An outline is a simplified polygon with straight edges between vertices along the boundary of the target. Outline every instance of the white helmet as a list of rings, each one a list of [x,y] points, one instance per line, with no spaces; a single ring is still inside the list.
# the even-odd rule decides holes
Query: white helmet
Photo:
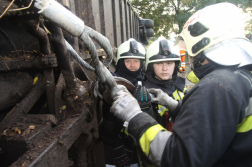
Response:
[[[165,61],[181,61],[180,57],[180,53],[179,48],[174,46],[174,43],[170,41],[163,37],[160,37],[150,45],[147,49],[146,53],[146,57],[145,70],[147,70],[148,65],[151,63]]]
[[[219,64],[224,65],[235,65],[241,63],[242,59],[242,56],[238,57],[236,53],[242,53],[239,51],[243,50],[247,51],[248,47],[239,47],[233,42],[234,38],[237,39],[236,42],[242,41],[243,43],[247,43],[244,33],[244,27],[241,10],[236,5],[229,3],[225,2],[208,6],[198,11],[190,17],[184,25],[182,32],[176,40],[175,44],[180,48],[184,46],[190,56],[195,56],[202,51],[204,51],[205,56],[211,60]],[[224,49],[225,47],[230,49]]]
[[[117,56],[116,65],[120,59],[125,58],[132,58],[145,59],[145,49],[143,45],[135,40],[136,39],[131,38],[127,41],[126,41],[119,46],[117,52]]]

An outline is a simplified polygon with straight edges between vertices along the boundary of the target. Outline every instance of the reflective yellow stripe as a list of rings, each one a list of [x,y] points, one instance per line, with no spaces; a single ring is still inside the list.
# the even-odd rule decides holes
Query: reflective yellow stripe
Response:
[[[196,84],[197,83],[200,81],[193,71],[192,71],[187,75],[187,79],[191,82]]]
[[[126,128],[121,130],[120,132],[122,132],[126,134],[127,135],[129,135],[128,131],[128,127],[126,127]]]
[[[173,91],[173,96],[175,100],[178,100],[179,98],[177,94],[177,89],[174,93]]]
[[[175,100],[180,100],[180,96],[177,90],[173,92],[173,96]]]
[[[180,98],[180,100],[183,99],[184,95],[184,93],[183,93],[179,91],[178,91]]]
[[[184,88],[183,93],[188,89]]]
[[[159,115],[162,116],[165,114],[166,111],[167,113],[168,109],[167,108],[161,105],[158,105],[159,110],[158,111]]]
[[[252,115],[251,115],[247,117],[246,117],[244,121],[240,124],[238,126],[237,132],[243,133],[241,132],[246,132],[252,129]]]
[[[145,132],[144,132],[139,141],[140,145],[141,148],[145,155],[148,157],[150,149],[150,145],[152,141],[158,133],[158,132],[162,130],[167,130],[165,129],[160,125],[158,124],[156,125],[155,125],[151,127]]]

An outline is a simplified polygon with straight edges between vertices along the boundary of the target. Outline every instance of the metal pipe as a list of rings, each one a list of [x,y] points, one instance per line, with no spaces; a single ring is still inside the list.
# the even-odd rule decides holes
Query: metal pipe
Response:
[[[45,17],[52,21],[67,31],[74,36],[76,36],[78,37],[83,33],[84,29],[84,23],[81,19],[76,16],[70,11],[60,4],[54,0],[36,0],[34,4],[35,7],[40,10],[38,13],[43,15]]]

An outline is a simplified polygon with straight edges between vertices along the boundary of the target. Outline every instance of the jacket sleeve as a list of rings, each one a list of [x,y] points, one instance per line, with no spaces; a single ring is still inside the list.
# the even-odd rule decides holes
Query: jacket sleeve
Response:
[[[168,131],[159,124],[148,114],[143,112],[137,115],[130,121],[128,129],[130,134],[134,136],[134,137],[138,142],[141,149],[144,155],[154,164],[158,166],[161,166],[161,160],[164,148],[166,144],[166,142],[172,133]]]
[[[194,87],[183,100],[183,104],[175,122],[173,126],[173,133],[167,131],[159,126],[157,123],[141,113],[137,117],[132,119],[129,125],[129,131],[139,142],[140,147],[148,158],[157,166],[170,166],[174,167],[179,166],[184,166],[188,167],[197,166],[205,166],[203,167],[213,166],[218,161],[230,144],[236,132],[239,120],[241,107],[245,98],[240,96],[245,93],[238,87],[243,87],[235,82],[237,81],[224,80],[225,77],[216,78],[210,76],[203,79],[205,80],[194,86]]]

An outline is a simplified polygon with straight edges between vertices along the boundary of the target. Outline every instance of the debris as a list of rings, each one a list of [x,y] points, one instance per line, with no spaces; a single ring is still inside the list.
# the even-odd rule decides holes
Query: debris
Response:
[[[62,145],[64,144],[63,140],[61,138],[58,142]]]
[[[65,104],[64,106],[60,107],[61,110],[67,109],[66,108]]]
[[[35,126],[34,125],[30,125],[23,133],[22,136],[27,136],[25,135],[29,134],[30,131],[35,129]]]
[[[38,77],[35,77],[33,83],[33,85],[36,84],[37,80],[38,82]]]
[[[35,126],[34,125],[30,125],[29,128],[31,130],[35,129]]]

